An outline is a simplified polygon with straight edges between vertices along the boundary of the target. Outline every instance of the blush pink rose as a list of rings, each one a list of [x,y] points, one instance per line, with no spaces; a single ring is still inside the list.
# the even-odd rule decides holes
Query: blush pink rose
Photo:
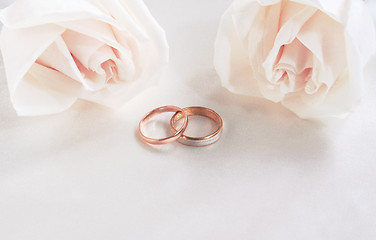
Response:
[[[360,0],[235,0],[222,18],[215,46],[215,66],[224,86],[235,93],[264,98],[277,103],[281,103],[302,118],[339,117],[344,116],[355,108],[360,101],[363,91],[363,70],[366,63],[374,51],[376,45],[375,34],[372,19],[364,2]]]
[[[83,99],[112,107],[118,107],[144,89],[152,84],[168,61],[168,49],[165,33],[152,16],[142,0],[32,0],[18,0],[1,12],[0,19],[3,25],[0,41],[10,94],[13,105],[19,115],[37,115],[57,113],[66,110],[78,99]]]

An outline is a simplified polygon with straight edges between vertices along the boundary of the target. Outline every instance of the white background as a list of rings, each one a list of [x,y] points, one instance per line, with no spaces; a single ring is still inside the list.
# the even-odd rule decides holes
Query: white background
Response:
[[[322,122],[301,120],[281,106],[263,100],[233,95],[221,87],[213,66],[213,45],[220,16],[230,4],[230,0],[144,0],[166,31],[171,50],[171,62],[159,85],[143,93],[117,112],[83,101],[77,102],[71,109],[61,114],[42,117],[18,117],[11,106],[3,68],[0,81],[0,240],[69,240],[138,239],[189,240],[226,239],[289,240],[293,239],[318,240],[348,239],[367,240],[376,239],[376,78],[375,59],[366,70],[368,91],[361,106],[345,120],[329,120]],[[156,107],[170,104],[181,106],[203,105],[216,110],[224,120],[225,130],[220,142],[205,148],[191,148],[176,143],[162,147],[152,147],[140,142],[137,133],[138,122],[145,113]]]

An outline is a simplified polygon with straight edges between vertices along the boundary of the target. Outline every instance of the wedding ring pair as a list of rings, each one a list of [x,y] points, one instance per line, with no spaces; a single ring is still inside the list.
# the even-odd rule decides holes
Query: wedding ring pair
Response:
[[[198,147],[205,146],[212,144],[218,141],[221,135],[223,127],[223,122],[220,116],[214,111],[210,109],[202,107],[190,107],[182,109],[178,107],[174,106],[164,106],[155,109],[150,112],[143,117],[139,124],[139,133],[142,139],[146,142],[150,144],[156,145],[160,145],[170,143],[177,140],[179,142],[185,145]],[[173,112],[175,113],[170,120],[170,125],[173,135],[164,138],[158,139],[147,137],[143,132],[144,127],[150,119],[158,115],[167,112]],[[217,126],[216,130],[212,133],[206,136],[202,137],[193,137],[184,135],[185,130],[187,129],[189,116],[200,116],[208,118],[215,122]],[[179,127],[177,127],[177,123],[182,121],[182,125]]]

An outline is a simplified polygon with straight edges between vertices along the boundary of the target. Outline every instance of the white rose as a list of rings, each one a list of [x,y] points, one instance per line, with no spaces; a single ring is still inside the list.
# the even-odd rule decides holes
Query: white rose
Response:
[[[112,107],[118,107],[151,84],[168,61],[168,47],[164,32],[149,12],[142,0],[31,0],[18,0],[1,12],[0,19],[4,25],[1,33],[0,44],[12,102],[19,115],[36,115],[57,113],[66,110],[78,99],[83,99]]]
[[[220,25],[215,47],[215,67],[225,87],[235,93],[265,98],[274,102],[279,102],[302,118],[333,117],[344,116],[353,109],[360,101],[363,90],[363,68],[375,49],[375,33],[372,20],[364,2],[360,0],[234,0],[232,4],[223,17]]]

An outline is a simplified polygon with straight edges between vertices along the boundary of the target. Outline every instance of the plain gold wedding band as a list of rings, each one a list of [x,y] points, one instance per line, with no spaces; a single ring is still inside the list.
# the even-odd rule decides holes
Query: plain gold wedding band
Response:
[[[223,127],[223,122],[220,116],[214,111],[210,109],[202,107],[189,107],[183,109],[184,113],[178,112],[171,118],[170,125],[173,131],[177,133],[176,124],[177,122],[184,118],[184,116],[197,116],[197,115],[209,118],[215,121],[218,127],[214,132],[206,136],[202,137],[192,137],[182,134],[178,141],[179,142],[185,145],[191,146],[198,147],[206,146],[214,143],[218,141],[221,135]]]
[[[154,109],[143,117],[139,124],[139,133],[142,139],[146,142],[150,144],[156,145],[160,145],[169,143],[175,141],[181,137],[183,133],[186,129],[188,122],[188,117],[182,109],[178,107],[174,106],[165,106]],[[143,132],[143,129],[149,120],[155,116],[166,112],[175,112],[174,116],[179,113],[180,119],[183,119],[183,123],[182,125],[179,129],[175,130],[173,135],[165,138],[157,139],[147,137]]]

